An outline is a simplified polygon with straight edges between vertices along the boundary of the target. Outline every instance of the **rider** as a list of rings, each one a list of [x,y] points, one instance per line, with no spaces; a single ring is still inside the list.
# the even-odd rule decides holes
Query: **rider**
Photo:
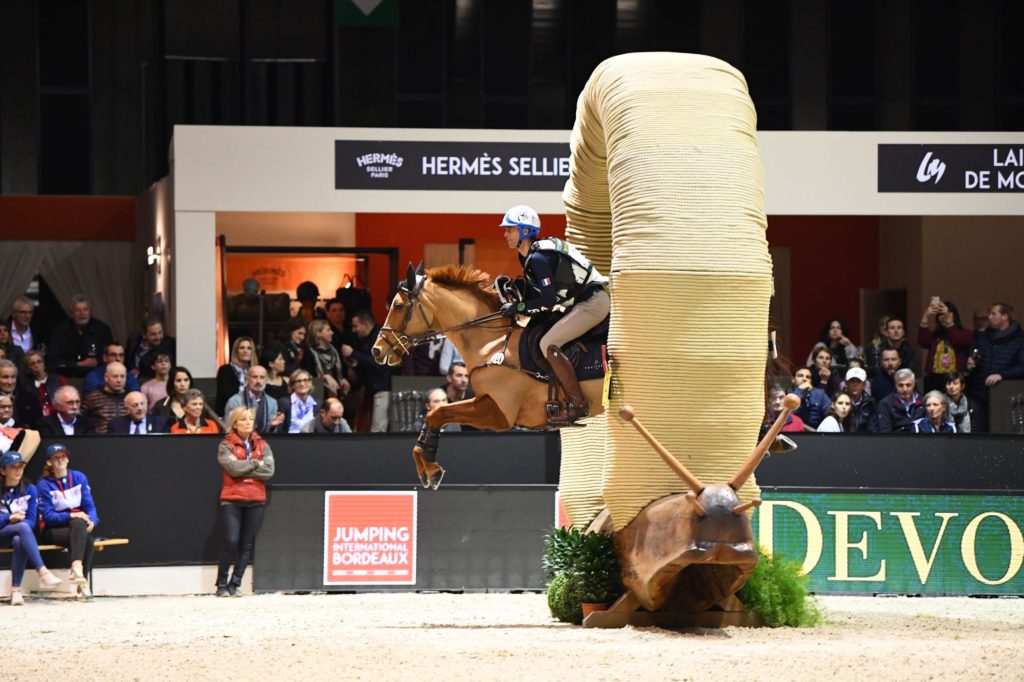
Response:
[[[552,237],[540,238],[540,220],[536,211],[527,205],[517,205],[507,210],[500,225],[509,247],[517,250],[525,279],[525,301],[505,303],[501,311],[508,316],[531,315],[560,306],[568,311],[541,339],[540,345],[566,395],[565,407],[548,416],[552,425],[567,425],[589,415],[589,402],[584,400],[573,366],[562,351],[562,347],[598,325],[610,314],[610,298],[606,290],[608,281],[571,243]]]

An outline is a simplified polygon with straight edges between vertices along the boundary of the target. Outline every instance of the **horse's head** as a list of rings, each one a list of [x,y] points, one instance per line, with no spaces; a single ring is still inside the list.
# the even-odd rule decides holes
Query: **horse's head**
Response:
[[[422,261],[415,270],[409,262],[406,278],[399,283],[398,291],[392,301],[389,311],[371,351],[376,363],[396,366],[400,364],[402,356],[412,349],[416,337],[424,335],[430,331],[433,318],[432,312],[421,296],[423,287],[427,280]]]

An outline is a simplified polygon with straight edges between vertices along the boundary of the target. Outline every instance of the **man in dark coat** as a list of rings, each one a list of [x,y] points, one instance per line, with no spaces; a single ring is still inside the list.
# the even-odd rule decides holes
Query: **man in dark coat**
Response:
[[[977,360],[973,357],[968,360],[968,368],[972,370],[969,383],[969,397],[981,404],[987,414],[990,388],[1001,381],[1012,379],[1024,379],[1024,334],[1018,321],[1013,320],[1013,307],[1005,303],[996,303],[991,306],[989,314],[989,327],[979,336],[977,344]]]
[[[76,295],[72,300],[70,319],[63,321],[55,327],[51,336],[47,358],[47,368],[66,376],[83,376],[98,365],[100,355],[113,339],[110,327],[105,323],[92,317],[91,303],[84,295]]]

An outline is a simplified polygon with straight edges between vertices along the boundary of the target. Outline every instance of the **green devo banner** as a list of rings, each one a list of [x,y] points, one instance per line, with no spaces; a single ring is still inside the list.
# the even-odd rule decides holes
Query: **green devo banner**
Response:
[[[754,518],[755,537],[763,548],[801,563],[809,578],[809,590],[816,592],[941,594],[1024,594],[1024,534],[1024,498],[1011,496],[835,493],[772,493],[764,490],[763,501]]]

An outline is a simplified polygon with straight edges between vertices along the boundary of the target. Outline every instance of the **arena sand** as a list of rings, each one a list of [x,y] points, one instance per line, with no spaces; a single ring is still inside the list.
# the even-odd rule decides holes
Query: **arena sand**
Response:
[[[612,630],[583,629],[551,620],[543,594],[393,594],[331,595],[262,595],[231,599],[208,597],[98,598],[86,604],[57,598],[35,598],[22,608],[0,607],[6,626],[1,680],[49,680],[55,673],[78,680],[228,679],[251,680],[629,680],[814,680],[1022,679],[1024,668],[1024,599],[821,597],[825,624],[813,629],[743,629],[669,631],[651,628]]]

